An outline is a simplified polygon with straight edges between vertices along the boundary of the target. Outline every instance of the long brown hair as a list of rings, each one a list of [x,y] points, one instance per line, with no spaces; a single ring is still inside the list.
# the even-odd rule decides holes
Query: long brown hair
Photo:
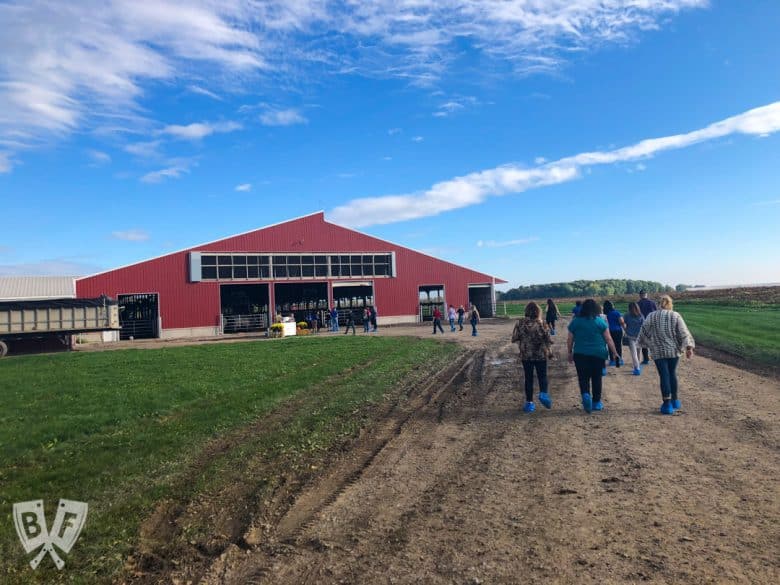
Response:
[[[541,320],[541,309],[537,303],[532,301],[526,305],[525,310],[525,317],[534,320]]]

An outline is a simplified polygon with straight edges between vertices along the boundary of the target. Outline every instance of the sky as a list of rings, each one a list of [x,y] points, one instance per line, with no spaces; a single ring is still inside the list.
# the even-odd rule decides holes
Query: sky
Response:
[[[0,0],[0,275],[80,275],[93,273],[323,210],[328,220],[507,280],[505,287],[582,279],[629,278],[704,285],[780,282],[780,2],[725,0],[292,0],[86,1]]]

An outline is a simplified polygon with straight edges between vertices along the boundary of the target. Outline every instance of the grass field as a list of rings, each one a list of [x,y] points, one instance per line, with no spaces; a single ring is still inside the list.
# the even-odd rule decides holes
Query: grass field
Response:
[[[424,362],[443,360],[458,350],[454,345],[413,339],[340,336],[154,349],[60,354],[8,358],[0,362],[0,477],[0,579],[1,583],[66,582],[102,582],[116,575],[137,540],[140,522],[165,498],[188,501],[200,492],[217,488],[221,482],[233,481],[230,472],[250,448],[270,458],[284,457],[291,466],[304,461],[307,453],[326,450],[354,435],[365,420],[360,418],[359,409],[382,400],[411,370]],[[89,503],[88,523],[66,562],[65,570],[58,573],[48,557],[33,574],[15,533],[11,511],[14,502],[44,498],[49,526],[59,497]],[[253,423],[280,408],[292,411],[284,425],[270,426],[234,452],[215,452],[205,463],[195,482],[184,474],[211,441]]]
[[[777,365],[780,361],[780,304],[772,302],[752,301],[713,298],[702,300],[690,299],[674,302],[674,309],[682,315],[697,342],[704,346],[720,350],[759,364]],[[511,317],[522,316],[527,301],[506,302],[506,314]],[[566,317],[570,316],[574,302],[559,302],[559,311]],[[626,312],[628,301],[618,300],[615,305],[622,312]],[[499,315],[504,314],[504,303],[499,302],[497,309]]]

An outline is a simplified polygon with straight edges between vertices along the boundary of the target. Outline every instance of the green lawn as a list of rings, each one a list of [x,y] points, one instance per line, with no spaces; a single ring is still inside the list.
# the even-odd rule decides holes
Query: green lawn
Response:
[[[674,309],[682,315],[698,344],[721,350],[757,363],[773,365],[780,363],[780,304],[730,300],[716,301],[702,301],[691,300],[675,302]],[[506,302],[506,314],[511,317],[518,317],[522,315],[527,301]],[[570,317],[573,303],[564,302],[559,304],[559,310],[566,318]],[[627,311],[627,302],[619,301],[615,304],[622,313]],[[504,315],[504,303],[498,302],[497,314]]]
[[[424,363],[444,361],[460,350],[453,344],[402,338],[337,336],[296,338],[246,343],[218,344],[148,350],[129,350],[16,357],[0,360],[0,583],[57,582],[104,582],[116,575],[136,541],[140,521],[164,498],[187,499],[222,482],[235,480],[235,462],[247,446],[213,456],[195,482],[181,479],[207,443],[251,424],[282,406],[294,410],[284,425],[270,426],[251,441],[251,448],[291,461],[310,452],[325,450],[355,434],[362,421],[354,416],[362,407],[382,400],[412,369]],[[12,503],[44,498],[50,528],[58,498],[88,502],[89,518],[81,538],[67,557],[64,571],[57,573],[48,557],[33,574],[13,528]]]

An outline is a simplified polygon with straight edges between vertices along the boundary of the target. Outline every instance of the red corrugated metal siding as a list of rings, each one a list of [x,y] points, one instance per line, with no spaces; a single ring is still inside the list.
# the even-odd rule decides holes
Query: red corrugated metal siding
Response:
[[[467,305],[469,284],[492,283],[493,277],[437,259],[325,221],[323,212],[150,260],[137,264],[76,280],[77,297],[94,297],[105,294],[115,298],[118,294],[137,293],[159,293],[160,312],[163,329],[215,326],[219,324],[220,302],[220,282],[188,283],[188,253],[192,251],[215,252],[261,252],[294,254],[309,252],[396,252],[396,278],[374,278],[374,295],[380,316],[415,315],[418,309],[418,286],[444,284],[447,303]]]

